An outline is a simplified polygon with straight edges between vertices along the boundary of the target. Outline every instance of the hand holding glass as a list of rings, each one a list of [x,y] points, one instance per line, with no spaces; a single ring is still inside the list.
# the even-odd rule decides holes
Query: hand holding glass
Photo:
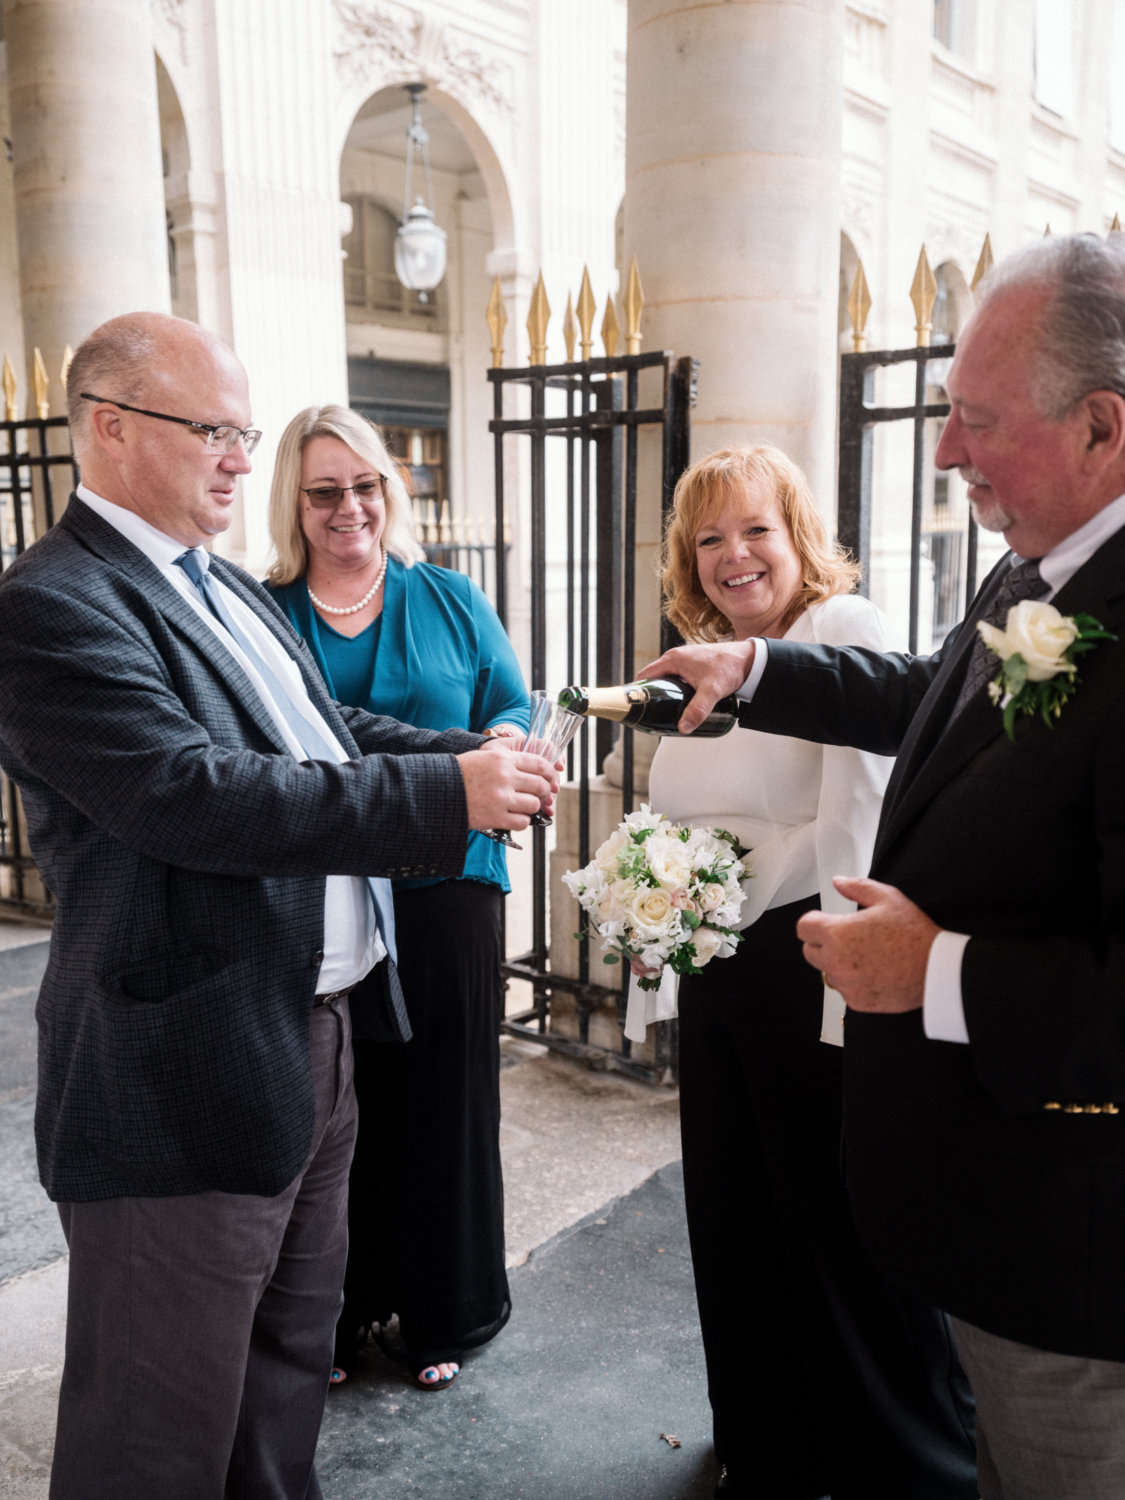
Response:
[[[582,715],[572,713],[552,701],[543,690],[536,690],[532,693],[531,718],[528,734],[519,741],[516,736],[505,736],[510,748],[540,755],[553,764],[558,762],[584,720]],[[499,843],[518,849],[523,848],[512,839],[508,830],[483,830],[486,836]],[[541,811],[530,816],[530,824],[536,827],[549,827],[553,819],[546,817]]]

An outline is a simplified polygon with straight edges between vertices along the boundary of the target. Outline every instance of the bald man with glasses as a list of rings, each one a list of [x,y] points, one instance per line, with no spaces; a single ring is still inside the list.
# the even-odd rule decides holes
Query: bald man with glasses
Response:
[[[314,1500],[321,1495],[313,1461],[331,1365],[346,1253],[346,1196],[356,1119],[349,1044],[353,1019],[378,1040],[410,1037],[397,979],[389,878],[459,876],[470,828],[521,828],[558,787],[550,764],[468,733],[421,731],[332,702],[303,643],[255,580],[205,549],[230,524],[237,481],[261,435],[252,427],[245,371],[227,346],[189,322],[139,313],[103,324],[77,352],[68,375],[72,436],[84,479],[59,523],[0,576],[0,764],[22,791],[32,849],[59,906],[37,1012],[40,1031],[36,1132],[41,1181],[59,1208],[71,1255],[67,1340],[51,1491],[55,1500]],[[373,1009],[352,1018],[348,994],[375,969]]]

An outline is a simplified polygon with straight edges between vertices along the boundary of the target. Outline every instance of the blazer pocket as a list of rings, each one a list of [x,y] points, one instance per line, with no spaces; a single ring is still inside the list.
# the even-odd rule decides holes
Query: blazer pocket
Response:
[[[159,955],[109,975],[103,982],[106,998],[123,1002],[162,1003],[183,991],[212,978],[233,962],[232,955],[225,950],[216,948]]]

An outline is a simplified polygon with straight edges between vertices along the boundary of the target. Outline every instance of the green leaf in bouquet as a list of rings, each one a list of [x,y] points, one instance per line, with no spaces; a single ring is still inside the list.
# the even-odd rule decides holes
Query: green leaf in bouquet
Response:
[[[603,963],[607,965],[615,965],[620,963],[620,956],[612,953],[604,956],[603,959]]]
[[[577,931],[572,934],[573,939],[579,942],[587,940],[589,936],[588,932],[582,931]]]
[[[681,911],[681,918],[685,926],[693,931],[702,925],[702,919],[693,911],[686,909]]]

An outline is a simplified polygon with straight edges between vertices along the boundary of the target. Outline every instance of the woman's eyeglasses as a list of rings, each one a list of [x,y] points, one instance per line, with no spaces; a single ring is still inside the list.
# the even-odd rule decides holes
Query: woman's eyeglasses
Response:
[[[321,486],[309,488],[301,488],[301,492],[307,496],[310,504],[315,508],[332,508],[340,503],[345,493],[352,492],[360,502],[379,497],[383,492],[383,478],[367,480],[352,486]]]

